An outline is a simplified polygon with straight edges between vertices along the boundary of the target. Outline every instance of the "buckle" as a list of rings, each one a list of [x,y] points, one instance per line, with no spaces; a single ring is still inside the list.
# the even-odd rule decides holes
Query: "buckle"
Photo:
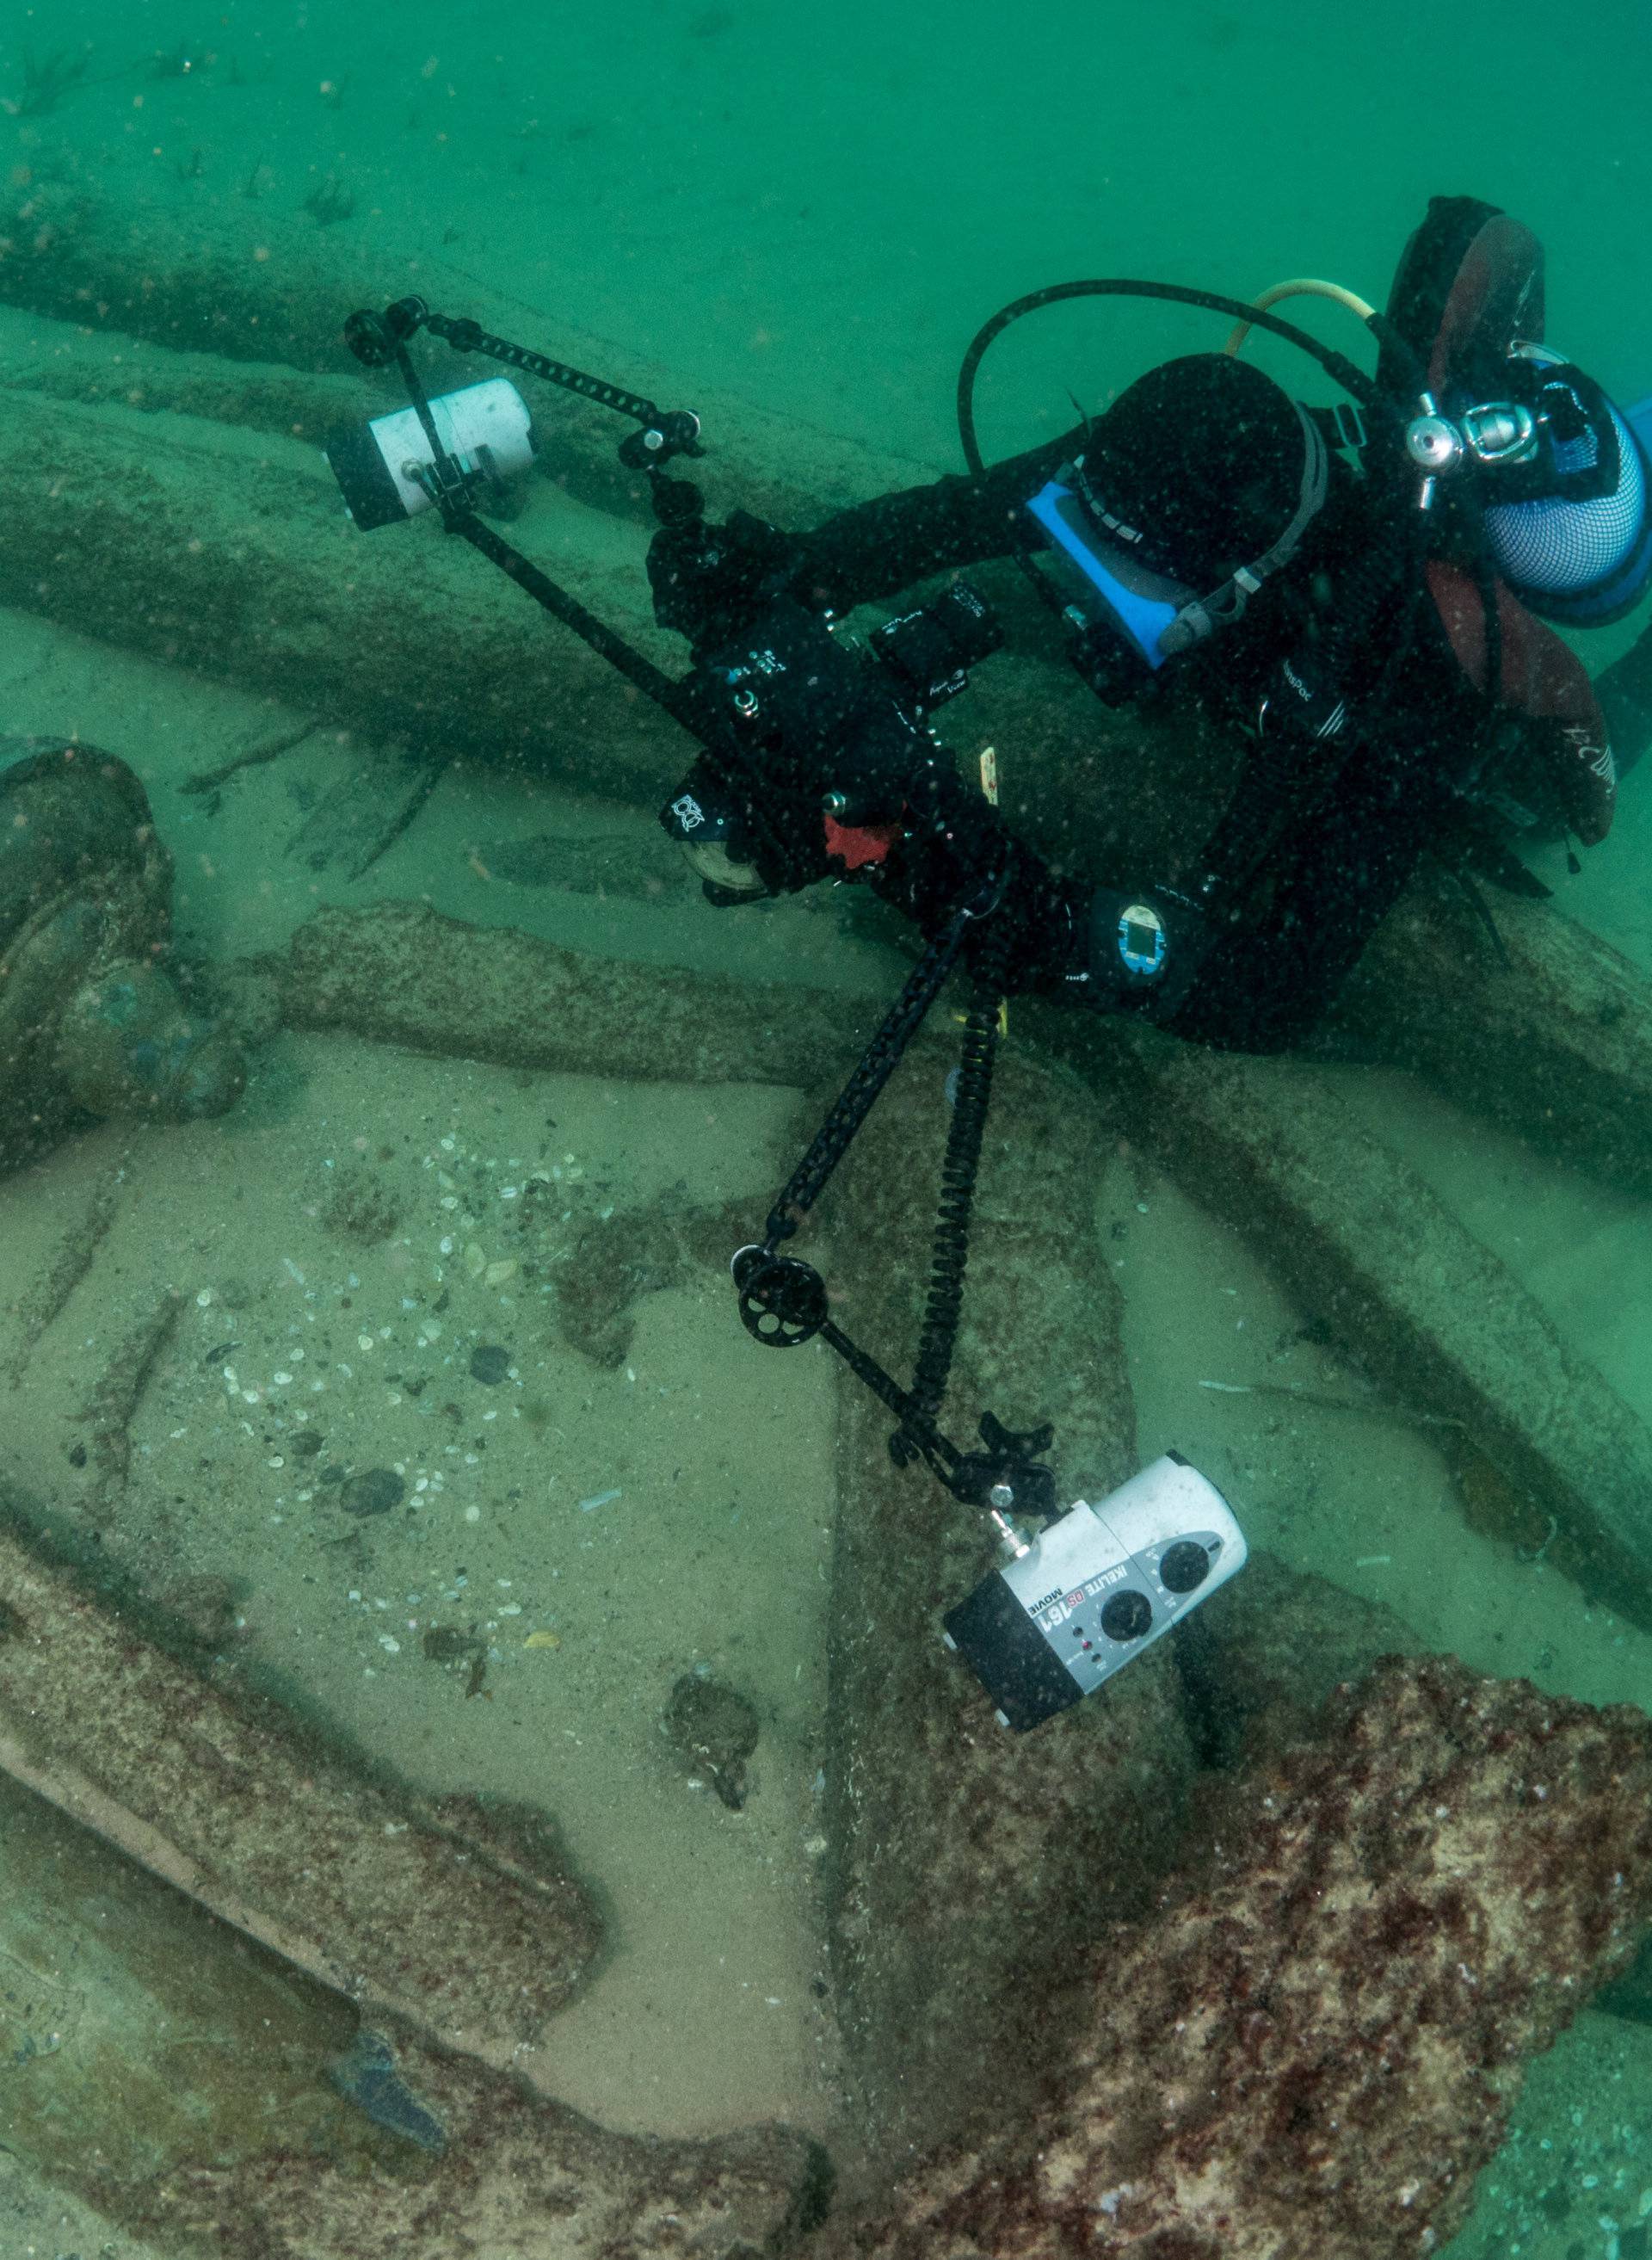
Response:
[[[1334,444],[1357,454],[1368,444],[1369,433],[1362,414],[1356,404],[1343,400],[1333,404],[1332,415],[1334,426]]]

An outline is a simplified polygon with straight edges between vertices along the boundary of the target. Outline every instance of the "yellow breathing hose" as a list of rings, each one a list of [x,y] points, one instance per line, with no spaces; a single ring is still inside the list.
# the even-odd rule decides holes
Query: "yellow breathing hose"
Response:
[[[1251,302],[1258,311],[1267,311],[1278,302],[1292,297],[1309,295],[1327,298],[1348,309],[1362,321],[1369,321],[1376,310],[1355,294],[1341,285],[1325,280],[1304,277],[1284,281],[1262,292]],[[1239,354],[1253,325],[1248,321],[1236,324],[1225,342],[1224,351],[1231,355]]]

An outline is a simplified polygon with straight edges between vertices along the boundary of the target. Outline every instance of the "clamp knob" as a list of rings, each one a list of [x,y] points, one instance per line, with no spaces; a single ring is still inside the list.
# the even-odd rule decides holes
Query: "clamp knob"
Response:
[[[812,1340],[826,1322],[830,1309],[824,1281],[812,1267],[797,1258],[769,1254],[754,1244],[738,1250],[730,1264],[737,1291],[740,1320],[754,1340],[771,1347],[795,1347]]]

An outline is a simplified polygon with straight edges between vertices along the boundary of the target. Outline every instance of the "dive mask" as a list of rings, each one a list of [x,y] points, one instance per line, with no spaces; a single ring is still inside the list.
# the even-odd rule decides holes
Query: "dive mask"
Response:
[[[1294,402],[1304,438],[1303,471],[1297,507],[1286,527],[1269,548],[1201,597],[1193,584],[1155,569],[1141,554],[1144,534],[1111,512],[1080,457],[1064,467],[1026,504],[1049,541],[1054,575],[1065,598],[1064,615],[1075,635],[1074,659],[1093,690],[1110,703],[1139,696],[1168,659],[1193,647],[1237,621],[1264,583],[1294,556],[1308,526],[1324,503],[1329,476],[1327,445],[1315,422]]]

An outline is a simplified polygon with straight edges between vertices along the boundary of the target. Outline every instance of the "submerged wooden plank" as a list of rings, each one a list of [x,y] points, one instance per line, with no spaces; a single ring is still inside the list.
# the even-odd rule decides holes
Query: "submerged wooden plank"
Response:
[[[111,1228],[121,1201],[130,1164],[129,1155],[119,1168],[96,1180],[78,1217],[60,1236],[44,1269],[30,1286],[9,1284],[8,1292],[17,1297],[9,1305],[18,1320],[18,1336],[6,1374],[14,1384],[20,1380],[37,1344],[54,1322],[92,1265]]]
[[[827,2229],[820,2260],[1124,2260],[1127,2254],[1191,2260],[1403,2260],[1442,2248],[1468,2218],[1477,2177],[1505,2137],[1527,2061],[1549,2046],[1595,1988],[1622,1967],[1652,1912],[1652,1731],[1629,1706],[1601,1711],[1510,1681],[1477,1678],[1452,1659],[1391,1660],[1300,1741],[1212,1800],[1204,1836],[1150,1921],[1117,1928],[1104,1952],[1074,1963],[1052,2015],[1043,2105],[924,2159],[883,2218]]]
[[[839,1527],[833,1563],[826,1824],[832,1841],[826,1906],[833,1973],[862,2142],[895,2165],[985,2113],[1018,2115],[1054,2043],[1050,2020],[1060,1977],[1122,1917],[1141,1912],[1172,1860],[1194,1763],[1170,1642],[1133,1667],[1111,1691],[1022,1737],[1007,1733],[965,1663],[943,1645],[940,1622],[1002,1560],[985,1513],[954,1501],[922,1466],[897,1470],[887,1448],[895,1416],[847,1374],[839,1394]],[[1105,1155],[1088,1094],[1076,1079],[1012,1051],[1001,1059],[978,1188],[959,1348],[943,1424],[960,1447],[973,1448],[983,1410],[1016,1429],[1053,1422],[1061,1502],[1100,1498],[1134,1469],[1134,1412],[1121,1340],[1122,1301],[1090,1217]],[[930,1269],[951,1048],[933,1041],[909,1057],[876,1106],[821,1209],[833,1233],[829,1266],[839,1324],[909,1382]],[[797,1252],[827,1261],[805,1238]]]
[[[1539,1150],[1591,1169],[1621,1191],[1652,1191],[1652,984],[1644,972],[1591,931],[1544,902],[1498,894],[1491,905],[1503,955],[1462,892],[1441,883],[1418,887],[1384,922],[1339,999],[1326,1039],[1326,1048],[1411,1069],[1451,1100],[1528,1139]]]
[[[600,1946],[600,1926],[581,1888],[566,1871],[548,1824],[455,1799],[439,1808],[377,1784],[318,1743],[299,1738],[290,1717],[233,1698],[167,1652],[131,1614],[41,1556],[26,1523],[0,1499],[0,1768],[274,1952],[355,2000],[410,2020],[440,2043],[504,2064],[533,2043],[589,1973]]]
[[[309,814],[288,849],[308,868],[319,872],[337,863],[347,879],[358,879],[408,830],[452,762],[449,751],[364,745],[358,741],[351,747],[339,776]]]
[[[91,1457],[98,1477],[95,1513],[98,1520],[109,1519],[119,1507],[129,1478],[132,1451],[132,1426],[155,1370],[176,1327],[182,1308],[182,1298],[168,1289],[132,1320],[90,1386],[81,1412],[91,1440]]]
[[[1461,1427],[1520,1501],[1554,1522],[1546,1556],[1595,1598],[1642,1625],[1652,1625],[1652,1434],[1594,1370],[1569,1348],[1553,1321],[1501,1262],[1477,1241],[1410,1166],[1358,1123],[1327,1078],[1306,1063],[1212,1054],[1113,1026],[1090,1033],[1090,1069],[1108,1090],[1132,1089],[1141,1149],[1249,1242],[1274,1275],[1398,1399]]]
[[[876,1014],[861,1000],[779,984],[748,984],[676,968],[592,958],[514,930],[472,927],[416,903],[390,902],[360,911],[323,910],[297,929],[284,956],[274,961],[285,1024],[296,1028],[345,1033],[427,1054],[647,1079],[812,1084],[833,1061],[848,1065],[876,1025]]]
[[[611,797],[659,801],[681,776],[693,753],[687,737],[585,647],[430,519],[392,533],[362,536],[350,524],[318,448],[197,418],[157,421],[129,408],[98,408],[15,392],[0,431],[0,470],[13,513],[11,542],[0,547],[0,601],[184,670],[252,687],[377,740],[444,747],[539,768]],[[619,536],[606,520],[606,554],[573,555],[565,570],[577,594],[667,667],[681,664],[682,646],[653,626],[641,569],[647,524]],[[635,570],[619,571],[615,555],[634,551]]]
[[[238,1935],[0,1779],[0,2078],[4,2152],[97,2206],[104,2218],[76,2249],[139,2260],[112,2222],[154,2235],[155,2257],[209,2250],[232,2260],[453,2260],[461,2250],[533,2260],[586,2260],[654,2246],[672,2228],[705,2260],[789,2249],[825,2179],[820,2155],[807,2137],[770,2124],[704,2141],[666,2141],[605,2129],[507,2072],[437,2046],[411,2026],[359,2020],[348,2003]],[[5,2260],[62,2252],[64,2236],[27,2241],[9,2174],[0,2174]],[[73,2199],[38,2216],[60,2233],[75,2210]]]
[[[34,176],[0,188],[0,297],[82,333],[91,329],[167,350],[117,365],[94,352],[84,381],[64,374],[65,354],[45,352],[32,372],[25,349],[19,375],[82,398],[144,401],[188,413],[218,413],[277,433],[302,424],[314,439],[332,422],[405,404],[392,376],[365,371],[344,342],[344,323],[353,311],[400,300],[411,287],[406,260],[372,241],[320,235],[304,214],[248,210],[232,198],[184,206],[147,199],[137,182],[108,197],[84,171],[61,183]],[[733,388],[697,385],[687,397],[680,370],[582,327],[561,302],[552,308],[499,290],[436,248],[419,258],[415,286],[433,305],[673,407],[698,411],[712,454],[696,473],[716,479],[718,460],[738,459],[747,506],[780,522],[926,476],[924,465],[811,426]],[[643,475],[619,465],[618,444],[633,426],[572,391],[528,386],[554,449],[551,468],[573,492],[608,507],[647,510]],[[426,337],[420,362],[433,392],[495,371]],[[215,406],[210,364],[217,361],[225,409]]]

